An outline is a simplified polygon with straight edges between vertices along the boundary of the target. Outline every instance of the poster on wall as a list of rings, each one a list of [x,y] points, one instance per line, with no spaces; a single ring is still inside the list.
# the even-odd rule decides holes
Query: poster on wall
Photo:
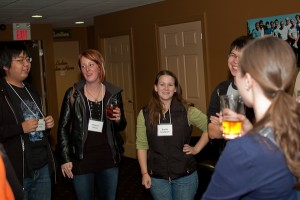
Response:
[[[252,37],[253,38],[257,38],[267,36],[272,36],[280,38],[285,41],[289,43],[291,47],[294,51],[297,58],[298,63],[298,67],[300,67],[300,39],[298,40],[299,35],[300,31],[300,12],[298,13],[287,14],[281,15],[258,18],[256,18],[247,20],[247,25],[248,35]]]

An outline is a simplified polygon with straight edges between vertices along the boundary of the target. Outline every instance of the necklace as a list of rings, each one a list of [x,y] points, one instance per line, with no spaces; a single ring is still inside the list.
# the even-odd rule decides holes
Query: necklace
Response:
[[[100,88],[96,98],[87,90],[86,86],[85,84],[84,89],[93,99],[94,99],[97,104],[98,102],[99,97],[101,89],[102,88]]]

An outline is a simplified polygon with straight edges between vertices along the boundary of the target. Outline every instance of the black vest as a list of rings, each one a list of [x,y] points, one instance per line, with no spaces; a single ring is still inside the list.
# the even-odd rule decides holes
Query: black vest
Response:
[[[146,108],[143,109],[143,112],[145,120],[147,138],[149,147],[148,152],[147,158],[148,170],[150,176],[158,178],[169,179],[174,179],[179,178],[183,176],[189,175],[196,170],[197,165],[195,159],[193,155],[188,155],[183,152],[183,148],[184,144],[188,144],[191,138],[192,128],[188,123],[187,115],[187,111],[185,110],[184,106],[174,99],[171,104],[170,109],[172,126],[173,126],[173,136],[157,136],[157,126],[150,125],[148,112]],[[165,115],[165,120],[162,115],[159,123],[170,123],[170,117],[168,111]]]

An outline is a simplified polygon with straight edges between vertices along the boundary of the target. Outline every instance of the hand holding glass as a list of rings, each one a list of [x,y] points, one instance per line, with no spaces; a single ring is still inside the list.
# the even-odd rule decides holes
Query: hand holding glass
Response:
[[[241,136],[242,122],[238,117],[238,114],[245,114],[244,104],[241,98],[241,96],[237,95],[223,95],[221,96],[220,97],[220,102],[222,115],[222,119],[223,137],[226,139],[233,139]]]
[[[115,118],[114,114],[113,116],[114,110],[115,109],[119,106],[118,105],[117,99],[112,98],[108,103],[106,109],[106,113],[108,118]]]

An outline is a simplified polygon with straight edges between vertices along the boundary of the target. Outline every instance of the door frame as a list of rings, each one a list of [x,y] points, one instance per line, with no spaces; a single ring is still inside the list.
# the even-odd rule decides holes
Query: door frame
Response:
[[[105,51],[105,39],[108,38],[127,36],[128,39],[129,37],[130,53],[131,77],[132,81],[131,85],[132,95],[131,103],[132,107],[129,118],[133,118],[130,120],[128,118],[127,127],[129,123],[131,124],[129,130],[132,129],[133,133],[125,132],[126,135],[123,135],[125,140],[125,145],[124,143],[125,151],[124,156],[127,156],[131,158],[137,158],[137,155],[135,145],[135,129],[137,112],[136,95],[136,85],[134,73],[135,75],[135,73],[133,49],[133,37],[132,30],[129,31],[119,32],[117,33],[119,34],[113,33],[115,34],[104,34],[99,37],[99,43],[98,43],[104,58],[106,58]],[[130,152],[129,150],[127,154],[126,152],[126,147],[130,148]],[[129,140],[127,140],[127,136],[131,136]],[[131,143],[131,139],[132,139],[133,139],[133,143]]]
[[[204,13],[199,15],[195,16],[177,19],[172,19],[162,20],[155,23],[155,30],[157,53],[157,57],[159,65],[159,69],[160,71],[162,69],[162,65],[160,57],[161,53],[160,48],[160,43],[159,28],[163,26],[166,26],[179,24],[191,22],[196,21],[201,21],[202,38],[203,50],[203,57],[205,84],[206,105],[207,108],[209,103],[210,98],[210,94],[208,92],[211,87],[211,85],[209,85],[208,78],[206,77],[210,77],[209,72],[207,68],[208,64],[208,56],[207,51],[208,53],[208,48],[206,40],[208,33],[207,35],[206,20],[206,13]]]
[[[131,57],[132,75],[132,79],[133,86],[132,84],[133,96],[133,102],[134,113],[135,117],[137,113],[136,94],[136,89],[135,66],[134,57],[133,35],[133,31],[131,27],[129,30],[126,30],[113,33],[108,32],[100,34],[102,35],[97,37],[98,40],[97,45],[98,43],[98,48],[103,55],[103,57],[105,57],[104,42],[104,38],[111,37],[115,37],[125,35],[129,35],[129,40],[131,52],[130,53]]]

